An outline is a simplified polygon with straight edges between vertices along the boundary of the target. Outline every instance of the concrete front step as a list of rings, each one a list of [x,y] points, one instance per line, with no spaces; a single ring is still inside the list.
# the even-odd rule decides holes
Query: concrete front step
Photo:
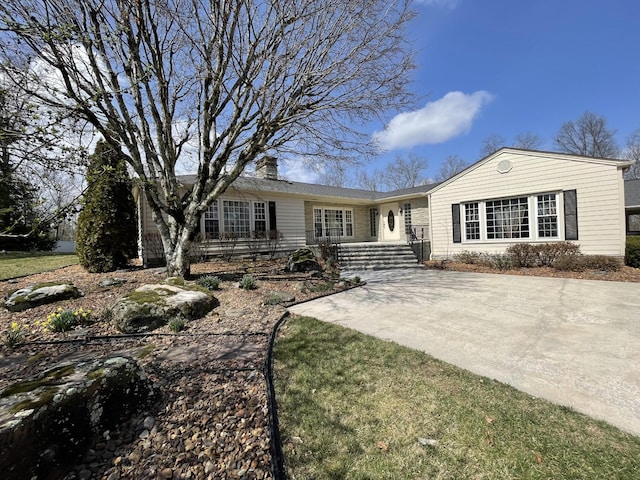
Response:
[[[406,244],[388,244],[372,243],[370,244],[360,244],[356,245],[344,244],[340,245],[339,262],[342,268],[346,270],[371,270],[415,268],[422,268],[410,247]]]

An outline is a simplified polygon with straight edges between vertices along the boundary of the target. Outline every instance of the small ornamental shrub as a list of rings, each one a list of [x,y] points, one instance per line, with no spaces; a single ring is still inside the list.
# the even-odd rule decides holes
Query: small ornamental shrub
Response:
[[[356,284],[360,284],[361,282],[361,278],[359,276],[355,276],[353,279],[353,283]]]
[[[207,275],[200,277],[196,280],[196,284],[205,288],[212,291],[214,290],[218,290],[220,286],[221,281],[220,281],[219,277],[211,275]]]
[[[467,251],[465,250],[453,256],[454,261],[463,263],[468,264],[480,264],[482,261],[482,257],[481,253],[477,252]]]
[[[527,243],[519,243],[510,245],[506,250],[506,253],[511,256],[514,267],[527,268],[536,267],[538,264],[539,250],[540,250],[538,245],[534,245]]]
[[[640,236],[629,236],[626,238],[625,261],[625,265],[635,268],[640,268]]]
[[[168,325],[169,329],[174,333],[178,333],[182,331],[186,328],[186,322],[184,318],[178,317],[174,317],[169,320]]]
[[[247,290],[252,290],[257,288],[256,282],[255,278],[251,275],[244,275],[242,279],[239,284],[240,288]]]
[[[491,267],[502,270],[508,270],[514,268],[514,263],[511,255],[504,253],[506,254],[495,253],[497,254],[492,254],[488,256],[488,262]]]
[[[574,243],[563,241],[565,242],[557,242],[540,244],[537,246],[538,250],[538,264],[541,266],[553,266],[555,261],[563,257],[580,255],[580,246]]]
[[[9,328],[6,333],[4,344],[9,347],[13,348],[22,342],[24,336],[24,332],[22,328],[16,321],[11,323]]]
[[[556,270],[563,271],[581,272],[589,270],[594,270],[610,272],[619,270],[622,266],[620,260],[614,257],[599,255],[569,255],[558,258],[555,262],[553,266]]]
[[[65,332],[82,323],[88,322],[91,318],[91,310],[84,310],[82,307],[76,310],[69,309],[63,310],[60,306],[56,311],[50,313],[44,321],[36,323],[41,325],[43,329],[52,332]]]

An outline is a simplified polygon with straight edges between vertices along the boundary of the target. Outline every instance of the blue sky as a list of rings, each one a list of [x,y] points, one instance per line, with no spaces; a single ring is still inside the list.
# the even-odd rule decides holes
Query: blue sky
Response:
[[[417,14],[408,31],[417,56],[412,90],[420,97],[415,110],[406,112],[389,112],[389,127],[385,132],[384,125],[374,125],[371,134],[388,150],[364,167],[368,172],[382,168],[399,154],[405,157],[412,152],[429,161],[427,176],[433,178],[446,157],[455,153],[470,163],[479,158],[483,139],[493,134],[503,136],[509,145],[518,133],[529,132],[539,135],[544,141],[543,149],[553,150],[553,136],[564,122],[576,119],[587,110],[605,117],[621,146],[633,130],[640,128],[640,0],[420,0],[415,3]],[[292,179],[314,181],[312,176],[290,171],[286,174]]]

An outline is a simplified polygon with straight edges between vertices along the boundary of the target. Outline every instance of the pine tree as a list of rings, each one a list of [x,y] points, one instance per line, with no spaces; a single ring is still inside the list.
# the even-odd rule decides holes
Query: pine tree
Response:
[[[78,223],[76,239],[76,250],[82,265],[90,272],[108,272],[127,265],[129,259],[135,256],[137,250],[135,205],[132,193],[132,184],[121,152],[114,151],[105,141],[99,141],[91,158],[87,173],[88,185]]]

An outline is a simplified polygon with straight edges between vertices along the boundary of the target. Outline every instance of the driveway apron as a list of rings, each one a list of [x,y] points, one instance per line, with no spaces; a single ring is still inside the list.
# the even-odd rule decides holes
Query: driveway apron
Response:
[[[626,431],[640,436],[640,283],[629,283],[423,270],[356,272],[368,283],[363,287],[290,307],[291,312],[338,324],[430,354],[437,358],[473,372],[511,385],[520,390],[606,421]]]

